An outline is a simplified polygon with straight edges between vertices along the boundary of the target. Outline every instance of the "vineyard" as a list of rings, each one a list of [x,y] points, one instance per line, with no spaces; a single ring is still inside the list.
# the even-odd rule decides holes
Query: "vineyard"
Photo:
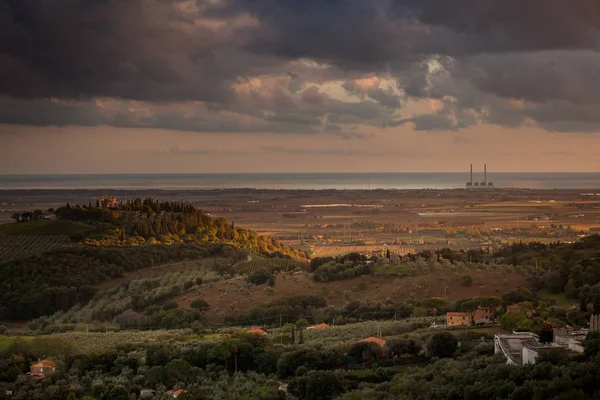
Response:
[[[242,274],[249,274],[258,270],[281,271],[290,271],[297,268],[306,269],[308,263],[305,263],[290,259],[265,259],[261,260],[245,261],[235,265],[235,273]]]
[[[74,245],[67,235],[13,235],[11,236],[0,236],[0,263],[20,259],[26,258],[50,251],[71,247]]]
[[[384,251],[388,250],[393,254],[404,255],[408,253],[415,253],[415,248],[408,245],[391,245],[387,246],[377,245],[362,246],[356,245],[320,245],[311,247],[314,256],[334,256],[346,254],[354,252],[365,253],[369,253],[375,251]]]

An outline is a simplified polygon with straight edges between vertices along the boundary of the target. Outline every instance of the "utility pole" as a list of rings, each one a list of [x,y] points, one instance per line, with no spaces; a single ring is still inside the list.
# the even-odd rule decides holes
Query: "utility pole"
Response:
[[[283,339],[282,322],[282,316],[280,313],[280,339],[281,343],[283,343]]]

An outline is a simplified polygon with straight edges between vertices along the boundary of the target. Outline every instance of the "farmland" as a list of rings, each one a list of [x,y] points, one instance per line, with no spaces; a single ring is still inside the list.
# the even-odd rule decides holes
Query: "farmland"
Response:
[[[249,274],[253,272],[261,270],[278,271],[290,271],[296,269],[303,269],[306,267],[307,263],[300,262],[295,260],[287,259],[263,259],[259,260],[244,261],[235,265],[234,272],[238,274]]]
[[[52,251],[73,247],[75,245],[68,236],[64,235],[11,235],[9,236],[0,236],[0,263],[25,258]]]
[[[70,236],[81,235],[88,233],[95,229],[94,227],[80,222],[61,220],[45,220],[41,221],[36,221],[4,224],[0,225],[0,236],[9,235],[66,235]]]
[[[8,336],[0,335],[0,352],[2,352],[9,348],[16,340],[20,340],[26,342],[27,342],[31,341],[34,337],[30,336]]]

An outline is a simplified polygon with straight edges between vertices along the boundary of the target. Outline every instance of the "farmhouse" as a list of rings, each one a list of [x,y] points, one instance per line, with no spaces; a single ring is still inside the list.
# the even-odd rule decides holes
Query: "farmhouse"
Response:
[[[467,312],[448,312],[446,315],[446,326],[450,327],[455,326],[469,325],[471,322],[471,314]]]
[[[387,341],[382,339],[371,336],[372,337],[369,337],[359,341],[360,342],[369,342],[377,344],[382,347],[383,347],[386,345]]]
[[[476,324],[487,323],[492,323],[493,319],[492,310],[491,308],[483,307],[478,307],[473,316],[473,319]]]
[[[257,327],[253,327],[253,328],[247,331],[247,333],[263,335],[264,335],[268,334],[262,329]]]
[[[517,304],[514,304],[507,306],[506,312],[509,313],[515,313],[519,312],[519,305]]]
[[[480,324],[493,323],[492,309],[485,307],[478,307],[473,313],[469,312],[448,312],[446,315],[446,325],[450,327],[453,326],[459,326],[470,325],[471,323]]]
[[[55,372],[56,364],[50,360],[44,359],[46,360],[39,361],[35,364],[30,367],[30,376],[44,377],[50,375]]]

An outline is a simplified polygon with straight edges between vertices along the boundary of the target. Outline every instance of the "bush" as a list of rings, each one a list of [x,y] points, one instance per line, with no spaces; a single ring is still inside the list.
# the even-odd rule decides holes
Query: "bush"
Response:
[[[253,284],[256,285],[261,285],[271,281],[272,280],[274,285],[274,277],[272,273],[268,271],[264,270],[258,270],[260,271],[256,271],[249,275],[247,279],[248,282]]]
[[[196,299],[191,302],[190,307],[202,311],[207,310],[209,307],[209,305],[205,300],[201,299]]]
[[[464,286],[469,286],[472,284],[473,280],[471,276],[469,275],[464,275],[461,279],[461,284]]]
[[[175,302],[171,301],[170,301],[165,304],[164,304],[162,308],[164,312],[165,311],[166,311],[178,308],[178,306]]]
[[[322,265],[315,270],[313,277],[314,280],[318,282],[326,282],[336,280],[347,279],[363,275],[370,275],[372,271],[371,267],[365,263],[361,262],[354,263],[350,261],[347,261],[343,263],[332,262],[327,264]]]
[[[456,351],[458,347],[458,343],[456,338],[447,332],[435,333],[431,338],[428,347],[430,357],[445,358],[452,357]]]

